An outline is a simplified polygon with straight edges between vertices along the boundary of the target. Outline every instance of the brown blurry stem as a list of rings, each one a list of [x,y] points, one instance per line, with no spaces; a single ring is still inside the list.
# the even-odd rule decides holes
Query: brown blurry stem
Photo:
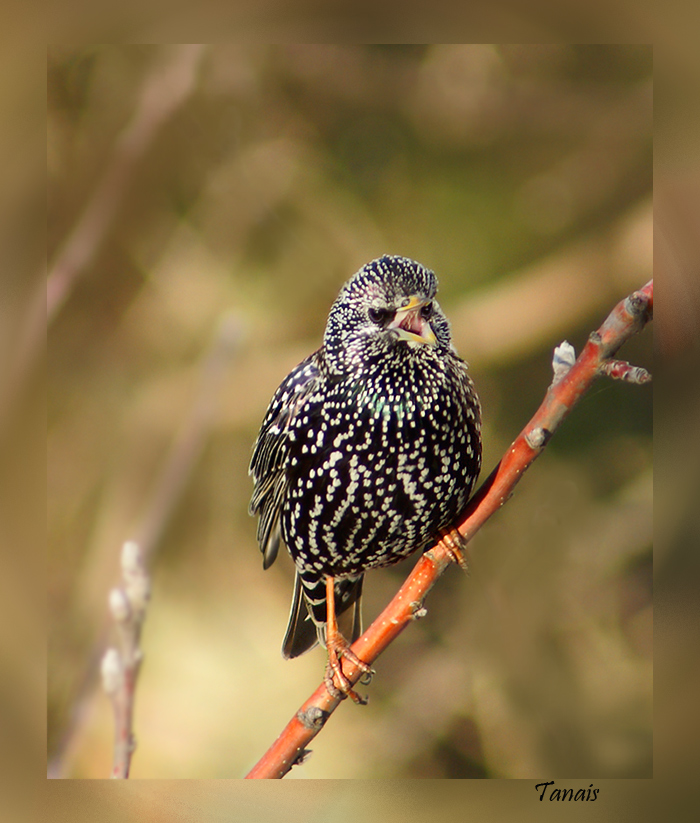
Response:
[[[194,90],[198,70],[204,50],[202,44],[184,44],[171,48],[169,58],[158,64],[144,81],[138,102],[131,119],[115,142],[112,153],[96,186],[80,217],[50,265],[44,286],[42,274],[40,285],[32,296],[19,335],[17,348],[0,402],[0,429],[14,406],[46,345],[46,331],[61,309],[77,280],[93,262],[115,216],[136,170],[138,162],[152,144],[159,130]]]
[[[653,316],[653,280],[617,304],[599,329],[591,334],[581,354],[570,367],[555,366],[555,376],[539,409],[511,445],[499,463],[471,500],[465,512],[455,527],[465,545],[489,518],[508,500],[522,475],[543,450],[554,432],[599,375],[604,374],[633,382],[647,382],[650,376],[643,370],[636,369],[636,379],[630,379],[629,370],[612,364],[620,364],[612,358],[626,340],[641,330]],[[410,622],[424,614],[423,601],[434,584],[454,558],[454,545],[441,541],[423,554],[407,579],[391,602],[351,648],[359,659],[371,664],[403,630]],[[308,755],[307,746],[320,730],[341,701],[331,695],[322,683],[290,721],[278,738],[247,775],[248,779],[281,778]],[[349,661],[344,661],[343,670],[352,686],[361,679],[363,672]]]
[[[149,567],[161,536],[204,447],[217,406],[223,382],[232,356],[237,349],[242,331],[238,317],[226,314],[215,334],[210,349],[205,353],[200,366],[200,385],[192,406],[164,461],[161,471],[155,482],[153,492],[146,502],[141,522],[134,531],[136,541],[140,547],[145,565]],[[85,669],[72,704],[70,718],[59,743],[50,760],[48,770],[48,777],[61,777],[65,769],[66,753],[85,719],[86,705],[95,688],[102,654],[108,639],[110,627],[106,620],[86,661]]]
[[[129,777],[132,756],[136,746],[133,730],[134,705],[136,685],[143,657],[140,645],[140,637],[150,595],[151,583],[145,566],[143,553],[137,543],[129,540],[122,548],[121,560],[122,576],[121,585],[110,592],[109,609],[117,630],[119,645],[107,649],[102,659],[102,672],[103,688],[112,701],[115,721],[115,731],[112,778],[125,779]]]
[[[222,319],[210,349],[205,355],[200,366],[200,386],[192,407],[165,460],[140,524],[135,531],[135,539],[141,547],[147,560],[153,553],[161,535],[180,497],[205,444],[220,395],[221,388],[232,356],[238,348],[242,333],[242,324],[235,314],[227,314]]]
[[[61,309],[76,281],[93,261],[121,203],[140,159],[152,144],[158,131],[193,91],[204,48],[202,44],[183,44],[173,48],[168,59],[158,64],[144,81],[136,108],[130,120],[116,141],[111,155],[82,214],[59,250],[49,269],[44,288],[43,275],[29,302],[19,334],[16,350],[7,379],[0,395],[0,432],[46,346],[46,330]]]
[[[115,143],[112,154],[96,187],[80,218],[60,249],[48,273],[46,288],[47,320],[49,324],[61,308],[76,280],[94,259],[121,202],[134,173],[136,165],[152,143],[159,129],[187,98],[195,86],[196,75],[203,50],[202,44],[186,44],[175,47],[168,61],[157,66],[145,81],[133,116]]]

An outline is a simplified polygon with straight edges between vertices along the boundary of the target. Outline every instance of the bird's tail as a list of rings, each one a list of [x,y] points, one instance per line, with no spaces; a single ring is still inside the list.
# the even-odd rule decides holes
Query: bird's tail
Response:
[[[327,617],[326,594],[326,586],[324,577],[314,581],[304,580],[297,571],[295,578],[295,585],[288,626],[283,643],[282,652],[284,658],[297,657],[320,643],[325,646],[326,621]],[[361,600],[363,581],[363,574],[334,580],[334,585],[336,614],[339,628],[344,637],[352,643],[362,634]]]

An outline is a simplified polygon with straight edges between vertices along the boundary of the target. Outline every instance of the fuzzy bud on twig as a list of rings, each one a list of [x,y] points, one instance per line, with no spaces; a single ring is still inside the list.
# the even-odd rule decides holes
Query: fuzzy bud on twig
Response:
[[[600,373],[612,378],[635,384],[643,384],[652,381],[652,376],[648,371],[642,367],[635,367],[625,361],[619,360],[610,360],[604,362],[601,366]]]
[[[132,755],[135,748],[133,730],[133,713],[136,682],[143,657],[139,644],[141,629],[150,595],[150,579],[145,567],[140,546],[132,541],[126,541],[121,550],[121,565],[123,584],[110,590],[108,599],[109,611],[116,624],[120,649],[109,648],[104,655],[101,663],[103,688],[112,701],[115,720],[115,739],[112,778],[128,778]]]
[[[129,599],[123,589],[119,588],[114,588],[110,591],[108,600],[109,610],[114,620],[119,624],[125,623],[131,618],[131,608]]]
[[[552,360],[553,378],[552,385],[558,384],[568,372],[574,364],[576,360],[576,355],[574,347],[567,341],[563,341],[561,344],[555,347]]]
[[[102,659],[101,668],[102,683],[105,692],[110,696],[117,694],[123,686],[124,680],[124,670],[120,654],[116,648],[110,647],[105,653]]]
[[[125,591],[132,608],[140,620],[145,611],[150,595],[150,581],[145,569],[141,549],[135,541],[128,541],[123,544],[121,559],[122,572],[125,583]]]

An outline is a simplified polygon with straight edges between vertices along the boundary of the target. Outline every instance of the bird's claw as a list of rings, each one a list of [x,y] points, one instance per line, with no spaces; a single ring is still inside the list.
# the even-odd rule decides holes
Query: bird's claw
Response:
[[[367,663],[363,661],[347,646],[329,646],[328,651],[328,662],[324,678],[324,682],[330,695],[338,700],[349,696],[356,704],[365,705],[368,701],[367,697],[363,697],[353,690],[351,683],[343,671],[340,657],[344,657],[363,672],[359,682],[367,686],[375,672]]]
[[[459,565],[465,572],[469,571],[467,547],[467,542],[457,529],[453,529],[442,536],[442,541],[447,551],[448,556],[451,561]]]

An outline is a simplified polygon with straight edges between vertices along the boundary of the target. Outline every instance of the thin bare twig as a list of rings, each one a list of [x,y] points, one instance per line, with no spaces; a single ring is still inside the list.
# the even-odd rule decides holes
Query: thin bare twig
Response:
[[[511,445],[502,459],[472,499],[456,528],[464,542],[468,542],[487,520],[507,501],[524,472],[542,452],[554,432],[598,376],[603,375],[629,380],[629,371],[612,359],[624,342],[641,330],[653,315],[653,280],[618,304],[597,331],[591,334],[580,356],[574,360],[572,348],[566,342],[557,348],[553,362],[554,378],[539,409]],[[371,664],[403,630],[413,620],[424,615],[423,601],[438,578],[453,560],[455,550],[443,539],[422,556],[392,601],[351,648],[358,658]],[[307,746],[321,729],[341,701],[331,696],[323,682],[291,720],[271,747],[247,775],[248,779],[283,778],[294,765],[303,761],[308,753]],[[342,668],[352,685],[362,678],[362,671],[348,660]],[[649,375],[640,368],[633,382],[647,382]]]
[[[133,174],[137,162],[151,145],[158,130],[186,99],[195,87],[196,74],[203,51],[202,44],[185,44],[176,46],[168,63],[157,66],[144,83],[138,104],[131,120],[117,140],[111,157],[82,215],[61,248],[48,274],[46,289],[47,323],[51,322],[65,301],[76,280],[94,258],[118,209]]]
[[[137,543],[129,541],[122,546],[121,563],[123,582],[122,586],[112,589],[109,596],[109,609],[117,627],[119,648],[111,647],[103,655],[101,667],[103,688],[112,701],[115,720],[115,734],[112,778],[125,779],[129,777],[132,755],[136,746],[133,730],[133,720],[135,688],[143,656],[140,646],[140,636],[150,594],[150,579],[147,573],[142,552]]]
[[[223,317],[210,348],[203,357],[200,367],[200,385],[192,406],[163,463],[162,469],[154,484],[154,490],[146,503],[141,521],[134,531],[135,539],[143,554],[145,565],[149,567],[160,538],[205,445],[230,360],[240,341],[242,328],[239,318],[231,313]],[[70,717],[49,763],[48,777],[56,778],[62,775],[66,767],[65,760],[71,744],[85,719],[84,708],[96,685],[102,652],[107,642],[109,627],[106,621],[98,633],[94,646],[87,659],[85,669],[72,704]]]
[[[136,540],[142,548],[148,562],[175,507],[204,447],[219,398],[222,385],[233,354],[238,348],[243,332],[243,325],[239,317],[233,313],[227,313],[221,320],[210,349],[204,356],[200,369],[200,386],[189,414],[175,439],[165,460],[140,524],[135,531]]]

